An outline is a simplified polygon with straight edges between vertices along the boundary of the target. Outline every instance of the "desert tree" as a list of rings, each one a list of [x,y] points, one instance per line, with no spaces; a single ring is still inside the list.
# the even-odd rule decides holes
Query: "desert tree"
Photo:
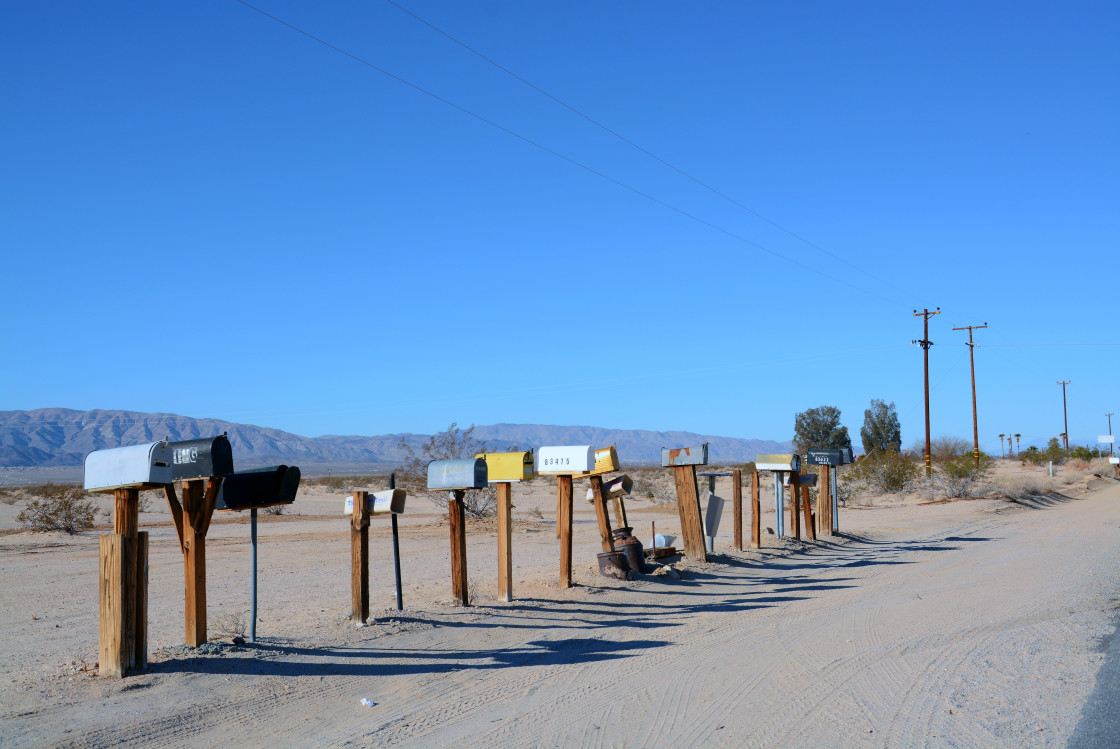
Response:
[[[418,453],[402,439],[398,446],[405,455],[401,473],[401,486],[413,494],[423,494],[439,507],[444,508],[448,507],[449,495],[445,492],[427,492],[427,468],[429,463],[435,460],[448,460],[470,458],[487,451],[486,443],[473,437],[475,425],[461,431],[453,421],[446,431],[431,436]],[[463,501],[463,509],[468,516],[483,517],[494,514],[496,507],[496,491],[492,484],[485,489],[466,491]]]
[[[810,449],[841,449],[852,447],[847,428],[840,424],[841,410],[833,406],[819,406],[796,414],[794,442],[795,448],[800,454]]]
[[[872,399],[870,407],[865,410],[864,423],[860,431],[861,439],[865,453],[869,454],[875,451],[882,452],[900,452],[902,443],[900,424],[895,404],[892,402],[888,404],[881,400]]]

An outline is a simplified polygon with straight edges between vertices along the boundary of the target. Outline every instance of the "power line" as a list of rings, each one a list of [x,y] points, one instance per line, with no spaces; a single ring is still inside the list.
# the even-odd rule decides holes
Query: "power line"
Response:
[[[386,2],[493,66],[549,99],[626,144],[721,198],[741,209],[833,259],[900,293],[907,292],[833,253],[762,214],[647,149],[575,107],[540,87],[403,6],[393,0],[386,0]]]
[[[563,154],[420,86],[330,42],[321,38],[242,0],[234,1],[316,42],[444,104],[485,124],[628,191],[725,235],[805,270],[892,304],[897,303],[883,296],[831,275],[817,268],[803,263],[715,224],[606,174],[573,158]]]

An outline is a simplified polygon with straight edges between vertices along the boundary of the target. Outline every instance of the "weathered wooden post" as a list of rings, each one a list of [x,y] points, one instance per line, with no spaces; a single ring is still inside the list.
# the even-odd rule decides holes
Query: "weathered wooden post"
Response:
[[[631,494],[633,483],[632,479],[627,475],[622,475],[608,481],[604,481],[602,485],[602,496],[611,501],[615,519],[615,525],[619,528],[629,527],[623,496]],[[595,497],[593,490],[589,488],[586,495],[588,502],[595,502]]]
[[[488,481],[496,485],[498,560],[498,599],[509,603],[513,600],[512,585],[512,482],[530,481],[536,476],[532,451],[479,454],[475,457],[486,460]]]
[[[839,449],[809,449],[806,458],[806,464],[819,466],[817,517],[816,527],[819,534],[832,535],[834,529],[836,504],[835,491],[835,471],[844,463],[845,455],[845,450]]]
[[[101,493],[113,492],[114,498],[114,532],[99,537],[99,670],[100,675],[119,678],[146,669],[147,635],[148,533],[138,531],[139,489],[170,486],[171,480],[170,452],[166,441],[146,444],[91,452],[85,461],[83,485],[86,491]]]
[[[370,509],[367,491],[353,491],[351,499],[351,585],[352,592],[351,621],[363,625],[369,617],[369,541]]]
[[[799,516],[800,508],[800,474],[796,470],[787,474],[790,488],[791,488],[791,496],[789,505],[790,511],[790,527],[792,536],[796,541],[801,539]]]
[[[185,598],[185,644],[196,647],[207,641],[207,621],[205,540],[224,478],[234,472],[232,450],[228,440],[223,434],[215,437],[169,443],[172,454],[172,477],[181,483],[181,505],[176,502],[173,491],[165,491],[175,524],[184,558]]]
[[[593,447],[589,445],[582,446],[547,446],[539,448],[536,455],[536,472],[541,475],[555,475],[557,480],[558,534],[560,541],[560,566],[559,583],[562,588],[572,587],[573,475],[588,473],[594,469],[595,464]]]
[[[733,492],[732,496],[733,510],[734,536],[734,547],[736,551],[743,551],[742,514],[742,473],[741,469],[733,469],[732,474]]]
[[[780,538],[784,537],[784,478],[787,474],[797,473],[800,468],[800,457],[795,454],[761,454],[756,457],[756,471],[766,470],[773,472],[775,492],[775,516],[776,536]],[[793,516],[791,525],[796,526],[797,522],[796,518],[798,494],[794,492],[790,505]],[[795,531],[796,538],[800,537],[799,531]]]
[[[806,534],[811,541],[817,539],[812,513],[810,501],[810,487],[816,480],[816,475],[802,475],[800,483],[801,499],[801,503],[803,514],[803,518],[806,530]]]
[[[487,488],[487,464],[483,458],[432,461],[428,466],[427,489],[449,491],[448,509],[451,543],[451,569],[453,597],[463,606],[470,606],[467,571],[465,517],[463,499],[467,490]]]
[[[662,467],[673,467],[684,550],[685,555],[694,560],[703,562],[707,561],[703,526],[699,504],[696,465],[708,465],[708,444],[696,447],[672,449],[662,448]]]
[[[751,471],[751,547],[757,549],[761,547],[760,499],[760,482],[758,470]]]

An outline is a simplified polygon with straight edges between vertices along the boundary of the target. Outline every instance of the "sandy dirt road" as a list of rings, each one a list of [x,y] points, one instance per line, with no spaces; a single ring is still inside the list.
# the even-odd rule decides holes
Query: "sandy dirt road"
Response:
[[[53,570],[90,564],[85,545],[33,549],[26,544],[0,545],[0,571],[4,584],[3,664],[10,677],[0,694],[0,744],[38,746],[381,745],[440,746],[960,746],[1065,746],[1077,727],[1104,659],[1102,644],[1113,632],[1120,602],[1120,483],[1102,480],[1084,497],[1027,507],[989,500],[845,512],[847,535],[828,542],[780,545],[753,552],[717,554],[707,566],[682,563],[683,578],[645,576],[633,582],[606,582],[581,567],[580,585],[566,592],[548,584],[550,564],[524,566],[518,600],[508,605],[484,598],[469,610],[441,603],[423,582],[408,589],[416,603],[400,613],[380,611],[375,626],[356,628],[343,619],[349,583],[324,561],[347,551],[337,533],[301,531],[274,561],[275,597],[291,586],[300,589],[259,646],[200,655],[173,648],[175,624],[156,624],[151,672],[119,681],[91,678],[60,665],[60,650],[89,651],[88,607],[93,606],[93,654],[96,650],[96,598],[83,590],[67,630],[48,626],[43,637],[30,638],[27,610],[36,596],[28,576],[49,560]],[[445,584],[442,531],[419,528],[413,565],[432,569],[431,586]],[[554,556],[551,530],[522,533],[514,547],[520,559]],[[176,575],[174,552],[153,555],[153,587]],[[66,596],[63,579],[45,574],[37,586]],[[174,601],[153,606],[153,619],[175,621]],[[594,538],[576,550],[586,557]],[[481,539],[475,559],[490,547]]]

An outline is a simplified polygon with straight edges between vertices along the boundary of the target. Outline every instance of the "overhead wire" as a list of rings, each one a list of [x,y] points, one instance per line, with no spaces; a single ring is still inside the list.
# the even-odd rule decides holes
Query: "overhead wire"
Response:
[[[652,195],[534,140],[385,69],[370,61],[269,13],[243,0],[234,1],[322,45],[440,102],[489,126],[630,192],[733,239],[748,245],[795,266],[891,304],[897,304],[899,300],[893,300],[799,261],[720,226]]]
[[[837,255],[773,220],[649,150],[501,64],[393,0],[384,0],[388,3],[498,69],[612,136],[726,201],[833,259],[900,293],[906,294],[906,291]]]

